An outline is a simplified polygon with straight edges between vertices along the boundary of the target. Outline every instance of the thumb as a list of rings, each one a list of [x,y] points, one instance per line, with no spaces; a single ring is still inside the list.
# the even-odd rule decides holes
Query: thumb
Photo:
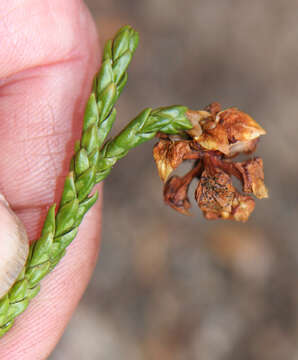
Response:
[[[0,133],[1,137],[0,150],[0,189],[24,223],[32,241],[38,237],[48,206],[59,199],[65,174],[67,170],[74,143],[79,137],[84,107],[90,90],[92,79],[98,65],[98,48],[95,27],[85,5],[79,0],[62,1],[58,0],[38,1],[1,0],[0,5],[1,20],[0,25],[1,46],[0,51],[0,86]],[[84,221],[78,236],[69,249],[67,255],[53,272],[42,283],[41,293],[34,299],[26,312],[18,318],[14,327],[0,341],[0,359],[45,359],[57,342],[86,286],[94,266],[98,249],[100,221],[98,219],[101,204],[97,204]]]

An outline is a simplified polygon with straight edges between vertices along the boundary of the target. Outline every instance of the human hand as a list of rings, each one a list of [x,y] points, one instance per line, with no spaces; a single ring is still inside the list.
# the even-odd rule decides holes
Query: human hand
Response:
[[[99,51],[95,27],[88,11],[82,1],[38,0],[1,0],[0,5],[1,20],[0,25],[1,46],[0,51],[0,132],[1,136],[0,151],[0,190],[6,197],[25,225],[31,241],[38,238],[49,205],[59,201],[63,183],[73,151],[74,141],[79,139],[84,107],[90,92],[92,79],[99,65]],[[86,287],[94,267],[98,251],[100,224],[100,201],[86,216],[81,226],[79,234],[56,269],[43,280],[40,294],[34,299],[26,312],[17,318],[15,326],[0,340],[0,358],[12,360],[17,359],[45,359],[54,348]]]

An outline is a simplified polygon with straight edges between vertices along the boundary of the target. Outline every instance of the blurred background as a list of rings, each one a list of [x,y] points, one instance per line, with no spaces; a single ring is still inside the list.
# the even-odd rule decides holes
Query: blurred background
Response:
[[[224,1],[206,0],[120,0],[88,0],[87,3],[95,19],[102,42],[112,37],[120,26],[127,23],[133,25],[140,33],[140,44],[129,70],[129,82],[117,105],[118,117],[114,131],[118,130],[145,107],[155,107],[180,103],[194,109],[202,108],[213,101],[218,101],[225,107],[236,106],[253,116],[268,132],[261,140],[256,153],[263,158],[265,166],[265,182],[269,188],[270,199],[256,202],[256,209],[246,225],[225,221],[207,222],[193,202],[192,217],[184,217],[162,203],[162,184],[157,174],[152,156],[152,142],[133,151],[116,165],[104,187],[104,203],[101,253],[93,278],[65,334],[50,359],[129,360],[193,360],[263,360],[298,359],[298,193],[297,188],[298,112],[298,22],[298,2],[289,0],[228,0]]]

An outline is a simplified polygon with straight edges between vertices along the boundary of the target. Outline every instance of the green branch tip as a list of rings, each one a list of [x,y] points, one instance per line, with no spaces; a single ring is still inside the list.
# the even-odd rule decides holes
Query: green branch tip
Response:
[[[15,283],[6,295],[0,299],[0,336],[4,335],[12,326],[15,318],[26,309],[31,299],[37,295],[40,289],[40,282],[59,262],[64,255],[67,247],[77,235],[78,229],[85,215],[98,199],[98,192],[92,193],[93,187],[107,176],[117,161],[125,156],[129,150],[151,139],[159,132],[163,132],[167,134],[175,134],[192,127],[186,116],[187,107],[181,106],[173,106],[160,108],[153,110],[149,108],[144,110],[134,119],[113,140],[105,141],[116,118],[115,104],[121,93],[127,81],[127,68],[138,45],[139,37],[137,32],[130,26],[126,25],[119,30],[113,40],[107,41],[104,49],[101,67],[93,82],[92,91],[86,106],[83,122],[81,138],[76,143],[68,174],[65,179],[63,191],[59,206],[53,205],[49,208],[43,227],[40,238],[31,245],[29,255],[25,266]]]

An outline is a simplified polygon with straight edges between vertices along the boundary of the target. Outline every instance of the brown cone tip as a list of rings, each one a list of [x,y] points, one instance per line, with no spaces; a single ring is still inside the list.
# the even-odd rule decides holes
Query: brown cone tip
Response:
[[[184,135],[172,137],[164,135],[155,146],[153,152],[154,157],[160,177],[165,182],[164,189],[164,202],[182,214],[189,214],[190,203],[188,195],[189,184],[197,177],[198,181],[195,198],[206,219],[229,219],[246,222],[255,207],[255,202],[249,193],[260,199],[268,197],[268,191],[264,183],[263,160],[259,157],[240,162],[232,162],[233,158],[240,154],[250,154],[255,151],[260,136],[266,134],[265,130],[249,115],[234,107],[222,110],[219,103],[212,103],[202,110],[187,110],[186,115],[193,125],[193,129],[186,131]],[[185,161],[195,160],[192,170],[182,177],[175,176],[169,177],[178,166]],[[243,195],[232,185],[232,176],[236,177],[242,185]]]

